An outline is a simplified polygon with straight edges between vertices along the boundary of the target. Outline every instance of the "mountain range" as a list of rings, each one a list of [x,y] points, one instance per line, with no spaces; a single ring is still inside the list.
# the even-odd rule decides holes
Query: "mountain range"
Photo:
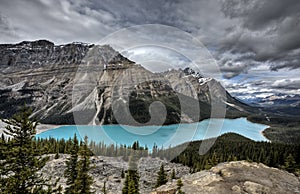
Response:
[[[36,41],[26,41],[16,44],[0,44],[0,117],[7,118],[13,115],[25,104],[30,106],[33,110],[33,116],[43,123],[54,124],[114,124],[145,125],[170,124],[182,122],[193,122],[212,117],[221,117],[225,116],[229,118],[245,116],[258,110],[232,97],[218,81],[212,78],[205,78],[190,68],[173,70],[159,73],[150,72],[141,65],[128,59],[108,45],[96,45],[77,42],[63,45],[57,45],[47,40],[40,40]],[[163,108],[160,103],[164,104]]]

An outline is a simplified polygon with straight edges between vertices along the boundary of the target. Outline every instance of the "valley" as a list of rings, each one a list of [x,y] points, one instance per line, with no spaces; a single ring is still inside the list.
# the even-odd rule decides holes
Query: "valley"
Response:
[[[115,124],[136,125],[164,125],[180,123],[188,123],[200,121],[209,118],[232,118],[247,117],[250,121],[262,123],[272,127],[263,133],[272,141],[294,142],[299,136],[299,119],[296,115],[284,120],[284,124],[278,121],[277,117],[285,117],[268,108],[253,107],[233,98],[219,82],[211,78],[204,78],[199,74],[188,68],[183,70],[173,70],[161,73],[153,73],[147,70],[124,57],[108,45],[101,46],[79,43],[74,43],[63,45],[56,45],[46,40],[32,41],[25,41],[14,45],[8,44],[0,46],[0,53],[2,57],[0,61],[1,78],[0,85],[0,117],[9,118],[14,114],[25,104],[33,108],[33,117],[37,118],[42,124],[65,125]],[[149,112],[150,104],[158,101],[165,105],[165,111],[156,108]],[[284,135],[286,131],[293,131],[293,138],[289,135]],[[285,137],[280,140],[281,135]],[[165,115],[166,119],[162,120]]]
[[[263,107],[249,105],[235,98],[215,78],[207,78],[190,68],[169,70],[164,72],[154,73],[146,69],[142,65],[128,59],[108,45],[96,45],[81,43],[58,45],[46,40],[26,41],[16,44],[0,44],[0,117],[5,120],[10,118],[26,106],[31,108],[30,119],[41,123],[34,128],[27,142],[35,156],[47,158],[43,166],[39,166],[35,173],[41,173],[43,178],[61,178],[58,182],[63,190],[69,185],[64,173],[70,158],[77,154],[79,165],[84,160],[90,166],[88,174],[93,181],[90,188],[100,193],[122,193],[123,188],[129,187],[128,179],[136,180],[141,193],[151,193],[155,194],[174,193],[181,189],[187,193],[195,193],[200,189],[208,193],[218,192],[224,189],[228,192],[241,193],[272,192],[272,185],[279,185],[274,192],[281,192],[286,184],[291,184],[286,193],[297,193],[299,180],[299,148],[300,128],[299,118],[295,111],[290,115],[283,111],[269,106]],[[3,132],[7,124],[0,122],[2,138],[0,141],[2,162],[10,161],[11,147],[16,146],[15,141],[7,138]],[[156,182],[158,171],[163,163],[165,166],[167,181],[157,187]],[[264,181],[269,174],[275,177],[269,182]],[[173,168],[176,172],[176,177],[173,181],[171,175]],[[78,137],[79,143],[72,139],[75,133]],[[288,183],[277,183],[283,178]],[[253,181],[259,175],[262,181]],[[83,142],[85,135],[89,141]],[[78,145],[77,152],[72,149]],[[183,185],[178,187],[179,179]],[[133,172],[131,166],[137,167]],[[25,152],[25,148],[17,147]],[[3,168],[3,173],[8,169]],[[246,173],[245,177],[240,176]]]

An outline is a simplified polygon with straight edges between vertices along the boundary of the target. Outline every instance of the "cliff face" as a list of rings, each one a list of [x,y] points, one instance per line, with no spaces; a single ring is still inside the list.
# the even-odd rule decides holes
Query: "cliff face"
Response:
[[[63,124],[104,124],[119,123],[135,125],[144,124],[166,124],[197,121],[201,119],[210,117],[211,112],[220,112],[211,107],[226,107],[229,111],[240,114],[247,112],[248,106],[240,103],[229,95],[219,82],[211,78],[204,78],[189,69],[181,70],[173,70],[162,73],[152,73],[141,66],[129,60],[107,45],[97,46],[80,43],[75,43],[57,46],[45,40],[30,42],[23,42],[14,45],[8,44],[0,46],[0,117],[8,117],[17,112],[21,105],[28,104],[33,108],[33,116],[39,119],[42,123]],[[217,114],[213,117],[223,116]]]
[[[299,178],[292,174],[275,168],[271,168],[261,164],[245,162],[246,161],[235,161],[237,162],[222,163],[206,171],[203,171],[181,177],[183,185],[181,190],[187,194],[203,193],[204,194],[224,193],[243,194],[257,194],[270,193],[274,194],[283,193],[289,194],[296,193],[300,193],[300,182]],[[172,181],[158,188],[150,194],[175,194],[177,190],[176,181]]]

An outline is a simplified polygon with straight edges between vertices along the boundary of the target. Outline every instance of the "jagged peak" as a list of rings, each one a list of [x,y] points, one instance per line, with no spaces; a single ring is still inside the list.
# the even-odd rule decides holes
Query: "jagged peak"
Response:
[[[205,78],[198,72],[197,72],[193,69],[189,67],[186,67],[186,68],[182,70],[185,74],[186,75],[192,75],[194,77],[201,78]]]

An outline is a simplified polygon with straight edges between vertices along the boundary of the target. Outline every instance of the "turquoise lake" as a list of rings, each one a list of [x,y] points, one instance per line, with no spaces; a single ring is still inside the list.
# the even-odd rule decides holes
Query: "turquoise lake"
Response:
[[[239,118],[237,119],[208,119],[197,123],[187,124],[177,124],[165,126],[145,126],[139,127],[120,125],[85,126],[79,125],[62,126],[37,134],[36,137],[43,138],[47,138],[52,137],[58,139],[67,139],[72,138],[75,134],[80,137],[88,136],[89,140],[92,140],[96,142],[103,142],[108,145],[111,144],[121,144],[132,145],[133,142],[138,140],[141,146],[147,145],[150,149],[155,143],[159,147],[171,147],[190,141],[207,139],[213,137],[217,137],[225,133],[231,132],[236,133],[256,141],[269,141],[260,133],[269,126],[250,122],[245,118]]]

